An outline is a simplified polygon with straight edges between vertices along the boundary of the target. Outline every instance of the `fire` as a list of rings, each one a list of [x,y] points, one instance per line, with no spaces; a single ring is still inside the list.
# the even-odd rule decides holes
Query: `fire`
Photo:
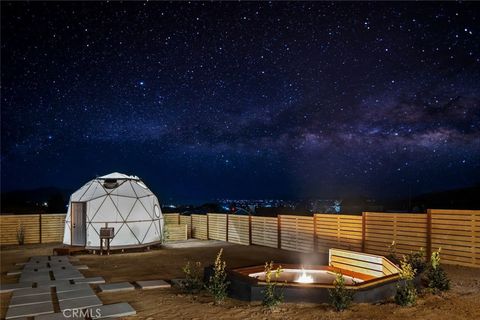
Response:
[[[314,281],[313,277],[307,274],[305,270],[302,267],[302,274],[296,280],[296,282],[303,283],[313,283]]]

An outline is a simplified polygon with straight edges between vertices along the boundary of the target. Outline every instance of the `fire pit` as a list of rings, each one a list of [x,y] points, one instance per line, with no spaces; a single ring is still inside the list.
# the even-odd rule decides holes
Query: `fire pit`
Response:
[[[372,255],[358,252],[336,249],[329,249],[329,266],[306,266],[291,264],[281,264],[283,271],[277,281],[283,283],[283,294],[286,302],[308,302],[321,303],[329,301],[328,289],[334,288],[333,283],[338,271],[344,277],[347,288],[355,290],[354,302],[376,302],[381,301],[394,295],[396,290],[395,285],[398,278],[398,267],[382,256]],[[254,301],[262,300],[265,283],[264,265],[230,269],[228,273],[230,283],[230,296],[241,300]],[[279,267],[275,264],[274,268]]]

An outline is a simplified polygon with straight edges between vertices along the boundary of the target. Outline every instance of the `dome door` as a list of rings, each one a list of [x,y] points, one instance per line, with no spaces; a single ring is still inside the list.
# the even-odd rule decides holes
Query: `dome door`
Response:
[[[74,246],[85,246],[86,242],[86,202],[71,202],[71,244]]]

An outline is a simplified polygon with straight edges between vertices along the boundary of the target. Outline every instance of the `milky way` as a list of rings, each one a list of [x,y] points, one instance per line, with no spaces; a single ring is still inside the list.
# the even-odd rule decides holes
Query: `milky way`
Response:
[[[178,200],[226,197],[327,197],[353,194],[380,197],[442,190],[472,185],[480,182],[480,50],[479,5],[474,3],[164,3],[2,3],[2,55],[1,59],[2,101],[2,188],[6,190],[50,186],[75,189],[94,176],[118,171],[141,176],[162,199]]]

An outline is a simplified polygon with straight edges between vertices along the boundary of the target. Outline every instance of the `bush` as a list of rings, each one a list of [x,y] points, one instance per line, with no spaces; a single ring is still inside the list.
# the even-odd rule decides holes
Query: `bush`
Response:
[[[218,304],[224,301],[227,296],[227,291],[229,284],[227,280],[227,274],[225,270],[226,266],[226,262],[222,260],[223,247],[217,255],[214,265],[214,273],[209,279],[206,289],[212,294],[214,298],[215,304]]]
[[[421,273],[426,269],[427,265],[426,260],[426,256],[425,252],[423,248],[420,248],[420,251],[416,252],[412,252],[408,255],[407,256],[407,262],[411,265],[414,270],[416,270],[416,274],[420,274]]]
[[[400,261],[397,256],[396,251],[396,242],[394,241],[392,241],[391,246],[390,244],[388,248],[389,254],[387,255],[387,259],[388,259],[392,262],[397,265],[400,265]]]
[[[342,311],[348,309],[352,302],[354,293],[353,290],[346,289],[344,276],[339,272],[336,273],[336,278],[333,283],[335,288],[329,290],[330,299],[330,303],[336,311]]]
[[[182,280],[180,285],[183,290],[189,293],[197,293],[203,288],[202,271],[201,262],[196,262],[192,264],[189,262],[181,269],[184,273],[186,279]]]
[[[262,303],[265,307],[273,308],[283,302],[283,292],[277,292],[278,282],[276,281],[280,276],[282,270],[280,265],[277,269],[273,270],[273,262],[265,262],[265,280],[266,284],[265,288],[262,292],[264,295]],[[274,278],[272,281],[272,277]]]
[[[440,249],[437,251],[432,253],[429,266],[428,264],[426,275],[426,279],[427,287],[434,293],[441,291],[446,291],[450,289],[450,282],[445,272],[440,264]]]
[[[20,224],[17,229],[16,235],[17,241],[19,245],[23,245],[25,241],[25,227],[21,224]]]
[[[408,261],[408,259],[404,256],[401,262],[400,275],[400,279],[397,285],[397,289],[395,297],[395,301],[398,305],[405,306],[410,306],[415,305],[417,296],[417,292],[413,281],[415,277],[416,271]]]

